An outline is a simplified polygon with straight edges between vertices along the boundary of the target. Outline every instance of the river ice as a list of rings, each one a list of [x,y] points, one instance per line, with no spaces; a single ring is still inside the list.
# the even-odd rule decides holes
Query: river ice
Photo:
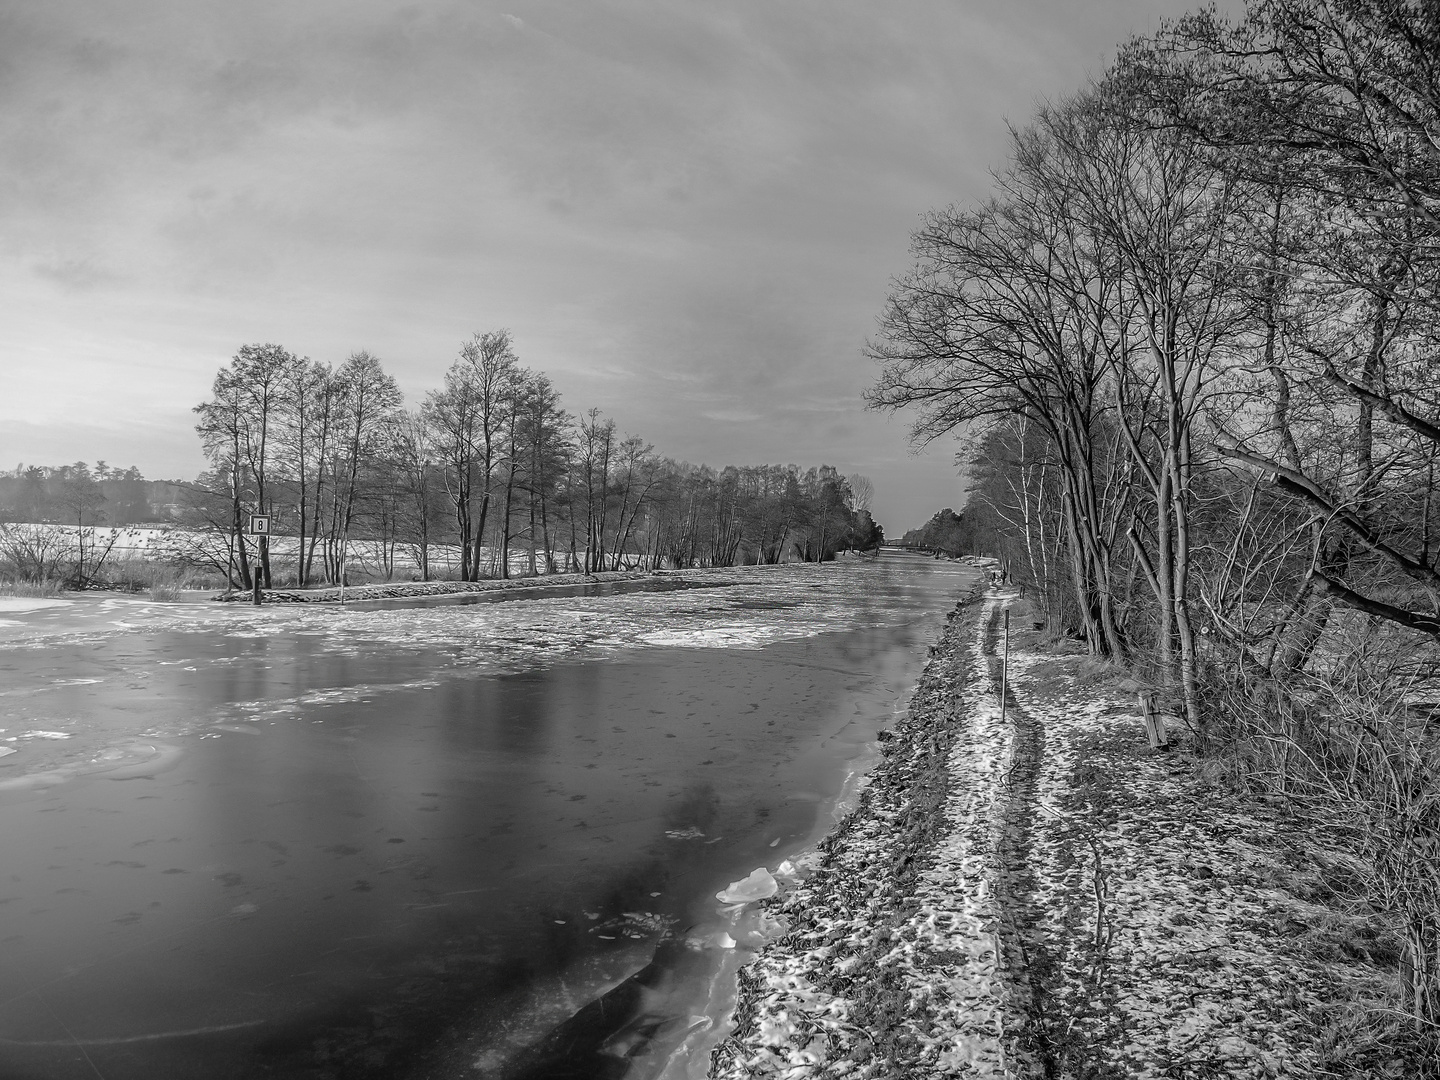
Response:
[[[692,1036],[720,961],[646,967],[659,942],[690,933],[702,955],[741,952],[759,931],[716,911],[715,892],[761,866],[773,869],[814,838],[847,775],[903,702],[939,620],[971,575],[946,563],[895,557],[711,575],[716,587],[597,596],[255,607],[92,594],[6,614],[0,629],[0,748],[0,822],[7,834],[7,884],[0,888],[0,1075],[132,1077],[402,1076],[426,1063],[500,1062],[639,968],[657,971],[644,999]]]

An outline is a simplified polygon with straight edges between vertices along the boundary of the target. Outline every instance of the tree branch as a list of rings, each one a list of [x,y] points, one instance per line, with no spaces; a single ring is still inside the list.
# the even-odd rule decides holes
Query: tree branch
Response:
[[[1383,541],[1377,531],[1362,517],[1350,509],[1335,503],[1312,481],[1302,473],[1245,449],[1236,439],[1223,432],[1217,432],[1215,439],[1223,457],[1251,465],[1268,474],[1270,482],[1291,494],[1309,501],[1330,518],[1344,525],[1371,550],[1386,557],[1410,577],[1427,584],[1440,584],[1440,572],[1423,562],[1410,558]]]
[[[1329,361],[1325,365],[1325,376],[1333,383],[1347,390],[1354,396],[1373,407],[1395,423],[1405,426],[1433,442],[1440,444],[1440,428],[1410,412],[1390,397],[1379,394],[1352,377],[1339,372]]]
[[[1312,570],[1308,578],[1317,591],[1331,596],[1352,608],[1406,627],[1423,632],[1440,639],[1440,618],[1411,611],[1359,594],[1317,570]]]

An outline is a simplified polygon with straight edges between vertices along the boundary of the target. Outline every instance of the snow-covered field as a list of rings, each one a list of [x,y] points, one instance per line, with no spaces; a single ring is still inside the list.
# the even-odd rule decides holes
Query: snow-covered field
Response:
[[[206,563],[216,558],[223,567],[226,560],[226,536],[175,526],[86,526],[82,531],[72,526],[52,524],[16,524],[0,527],[46,534],[60,545],[73,546],[82,532],[88,560],[104,554],[106,563],[139,561]],[[384,561],[381,542],[353,538],[349,543],[349,557],[352,573],[381,572]],[[458,566],[459,550],[455,545],[430,544],[429,553],[432,572],[438,574],[451,572]],[[418,570],[418,547],[399,543],[391,554],[396,574],[403,578]],[[269,538],[269,550],[278,560],[295,560],[299,551],[298,537],[276,535]],[[511,566],[516,569],[528,564],[528,552],[511,550]],[[482,560],[490,557],[489,549],[482,549]]]

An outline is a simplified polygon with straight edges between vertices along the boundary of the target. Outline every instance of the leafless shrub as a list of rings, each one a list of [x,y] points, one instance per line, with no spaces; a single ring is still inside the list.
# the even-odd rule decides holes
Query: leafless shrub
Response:
[[[1417,647],[1397,650],[1395,640],[1370,628],[1358,628],[1334,648],[1323,673],[1299,677],[1287,684],[1265,678],[1209,680],[1210,707],[1228,730],[1210,767],[1219,780],[1248,785],[1282,798],[1347,855],[1342,893],[1385,919],[1399,944],[1398,1008],[1424,1031],[1440,1031],[1440,736],[1434,706],[1419,703],[1426,694],[1422,668],[1416,665]]]
[[[1292,766],[1292,798],[1307,803],[1311,816],[1336,833],[1348,836],[1363,868],[1362,884],[1368,900],[1397,920],[1397,930],[1405,945],[1399,968],[1404,1009],[1427,1025],[1440,1025],[1440,768],[1440,744],[1427,716],[1418,716],[1393,685],[1366,686],[1349,685],[1333,695],[1333,710],[1321,736],[1306,748],[1295,739],[1298,760]]]
[[[182,590],[191,587],[189,572],[183,568],[165,564],[154,564],[147,592],[152,601],[175,602],[181,598]]]
[[[130,558],[109,565],[104,581],[108,587],[124,591],[147,594],[153,600],[172,602],[181,598],[184,591],[205,588],[224,588],[225,578],[214,571],[208,573],[183,561]]]
[[[78,556],[74,532],[45,525],[0,523],[0,574],[16,583],[31,583],[60,582],[69,576]]]

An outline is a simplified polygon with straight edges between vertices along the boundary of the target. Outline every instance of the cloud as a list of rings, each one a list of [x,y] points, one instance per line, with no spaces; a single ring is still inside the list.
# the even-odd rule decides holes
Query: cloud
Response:
[[[38,263],[34,266],[34,272],[41,277],[53,281],[68,290],[85,291],[120,281],[119,275],[97,264],[90,258],[70,258],[58,262]]]
[[[25,378],[8,380],[0,421],[39,414],[61,399],[46,446],[87,440],[113,416],[145,415],[158,394],[177,407],[204,396],[216,365],[247,340],[277,340],[318,359],[337,360],[363,346],[382,356],[414,398],[436,383],[461,342],[478,329],[511,326],[525,364],[552,372],[572,412],[597,405],[671,455],[696,460],[826,460],[875,475],[879,511],[889,496],[869,462],[903,458],[886,480],[918,521],[935,488],[951,489],[949,459],[904,459],[903,424],[860,412],[859,396],[874,374],[860,350],[893,275],[906,269],[908,234],[928,207],[982,196],[1006,149],[1006,119],[1022,123],[1037,99],[1077,86],[1130,30],[1190,6],[1187,0],[899,1],[879,7],[865,0],[744,0],[723,4],[645,0],[444,0],[399,8],[376,0],[211,5],[135,0],[120,6],[53,0],[0,13],[0,140],[0,287],[13,302],[0,349]]]
[[[762,419],[762,414],[756,411],[740,409],[732,410],[705,410],[700,415],[705,419],[728,424],[746,424]]]

